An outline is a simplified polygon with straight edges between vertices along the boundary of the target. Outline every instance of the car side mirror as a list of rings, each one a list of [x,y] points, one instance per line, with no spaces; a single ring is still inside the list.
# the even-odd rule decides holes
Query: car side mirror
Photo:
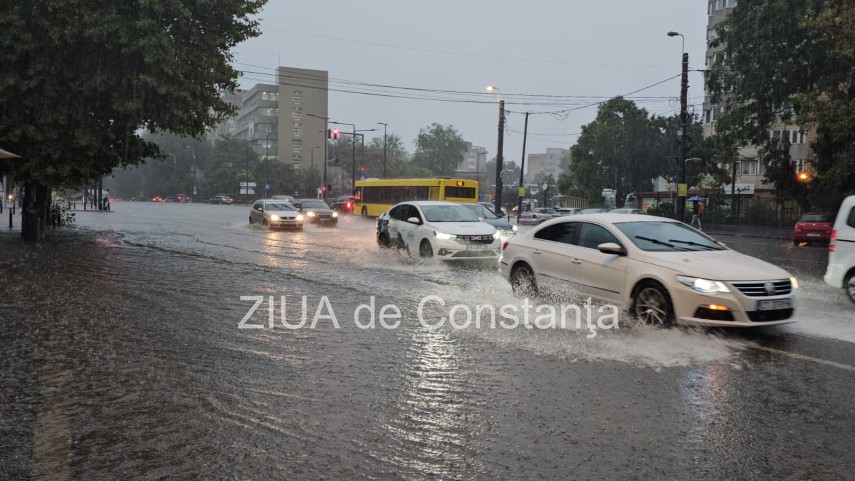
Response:
[[[607,254],[611,254],[621,256],[625,256],[627,253],[624,248],[619,245],[615,243],[610,242],[608,243],[603,243],[598,245],[598,250],[603,253]]]
[[[421,221],[416,217],[411,217],[407,219],[407,222],[412,224],[419,225],[421,224]]]
[[[483,222],[485,219],[484,217],[478,217],[478,220]]]

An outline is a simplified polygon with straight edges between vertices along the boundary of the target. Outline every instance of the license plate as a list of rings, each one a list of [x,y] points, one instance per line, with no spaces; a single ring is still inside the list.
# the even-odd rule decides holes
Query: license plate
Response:
[[[786,309],[791,308],[792,304],[790,299],[780,299],[776,300],[758,301],[757,309],[761,311],[766,310],[771,310]]]
[[[818,233],[807,233],[807,236],[810,237],[820,237],[820,234]]]

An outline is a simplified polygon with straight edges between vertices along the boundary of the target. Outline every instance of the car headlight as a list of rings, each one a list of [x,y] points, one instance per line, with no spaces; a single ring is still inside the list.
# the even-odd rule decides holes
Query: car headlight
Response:
[[[437,239],[444,240],[448,240],[455,239],[458,237],[455,235],[449,234],[435,231],[434,234]]]
[[[307,215],[309,217],[315,217],[316,214],[313,212],[308,212]]]
[[[277,215],[273,214],[272,216],[271,214],[271,220],[276,221],[280,220],[280,217]]]
[[[296,217],[296,220],[299,221],[303,221],[304,219],[303,215],[302,214],[298,214]]]
[[[516,225],[512,225],[512,231],[516,232],[518,230],[518,226]]]
[[[797,279],[794,277],[790,277],[791,285],[792,283],[792,288],[797,289],[799,288],[799,285]]]
[[[338,212],[334,212],[330,215],[334,218],[338,217]]]
[[[728,293],[730,291],[726,285],[719,281],[715,281],[699,278],[684,276],[677,276],[677,280],[681,283],[696,290],[696,291],[704,293]]]
[[[501,238],[501,236],[499,232],[498,231],[493,234],[494,241],[495,240],[497,240]]]

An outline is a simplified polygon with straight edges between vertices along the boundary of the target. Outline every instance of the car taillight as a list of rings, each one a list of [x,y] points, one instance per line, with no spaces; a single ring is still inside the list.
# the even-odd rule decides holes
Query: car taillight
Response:
[[[352,204],[351,202],[347,202],[347,208],[350,209],[352,208]]]
[[[835,252],[835,240],[837,236],[837,230],[835,229],[836,230],[832,230],[830,238],[829,248],[829,252]]]
[[[501,250],[504,251],[508,247],[509,243],[510,242],[506,241],[502,244]]]

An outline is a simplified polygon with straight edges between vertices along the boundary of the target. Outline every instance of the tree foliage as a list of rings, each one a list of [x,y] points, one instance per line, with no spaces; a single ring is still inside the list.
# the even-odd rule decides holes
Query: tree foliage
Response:
[[[707,82],[713,101],[722,103],[725,108],[717,124],[717,130],[730,136],[735,140],[759,146],[763,151],[768,168],[767,177],[774,182],[791,183],[794,173],[791,168],[781,168],[780,164],[789,161],[786,150],[774,145],[768,131],[779,121],[816,128],[816,137],[812,145],[817,179],[829,193],[835,192],[839,195],[855,189],[855,0],[764,0],[749,2],[741,2],[717,29],[718,37],[715,45],[724,47],[720,59],[709,72]]]
[[[467,144],[458,131],[451,125],[446,126],[434,123],[426,128],[422,128],[415,142],[416,148],[412,161],[418,166],[429,170],[440,176],[453,176],[455,171],[463,160]]]

